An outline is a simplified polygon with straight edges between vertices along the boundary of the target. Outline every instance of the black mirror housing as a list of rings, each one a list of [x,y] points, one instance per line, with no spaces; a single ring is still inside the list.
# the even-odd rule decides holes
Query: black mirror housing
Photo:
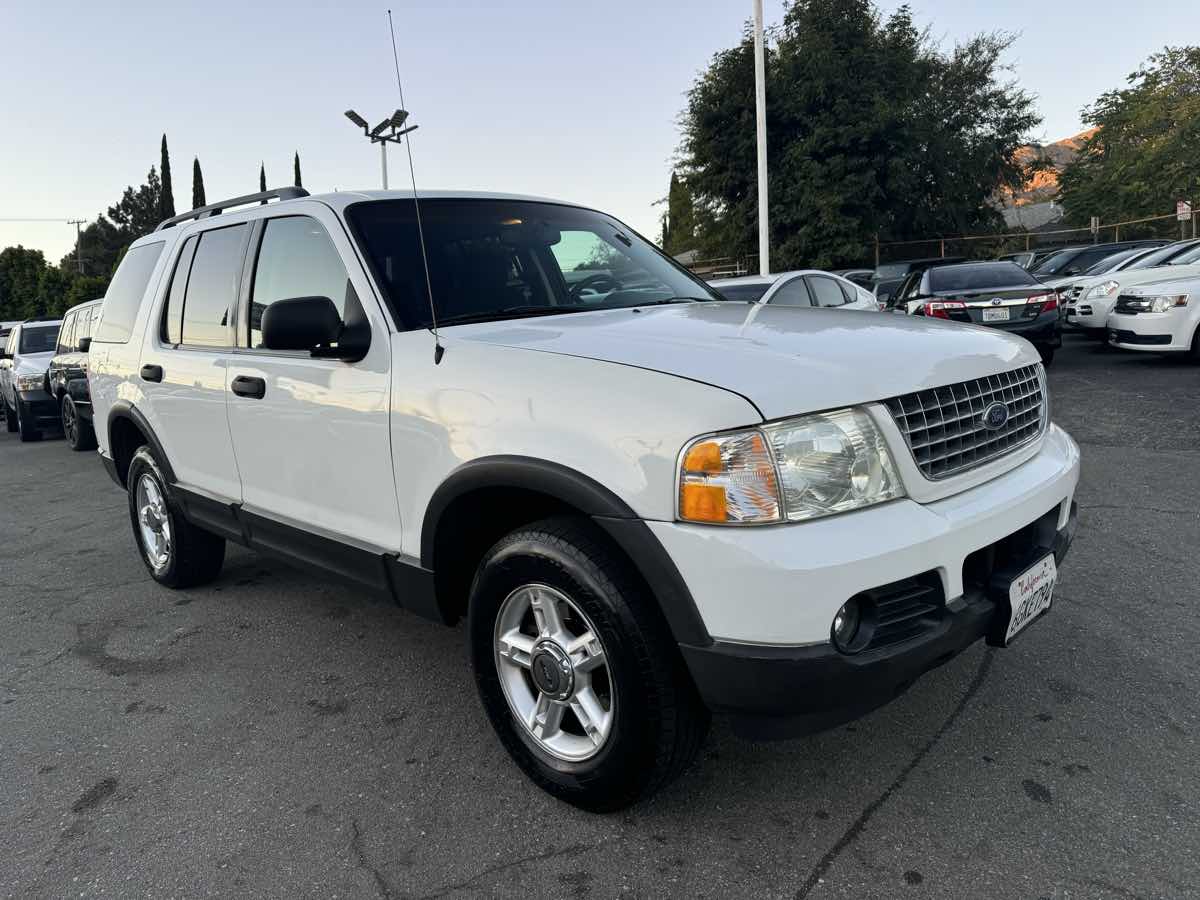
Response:
[[[274,350],[304,350],[311,351],[322,346],[326,347],[338,341],[343,329],[343,324],[335,306],[329,298],[320,296],[308,296],[277,301],[268,306],[262,316],[262,347]]]
[[[82,337],[77,344],[77,352],[85,353],[89,352],[92,340],[91,337]]]

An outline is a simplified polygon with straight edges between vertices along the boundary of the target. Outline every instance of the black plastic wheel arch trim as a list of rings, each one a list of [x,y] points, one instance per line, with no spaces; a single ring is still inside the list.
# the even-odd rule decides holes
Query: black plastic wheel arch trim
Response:
[[[114,423],[120,419],[127,419],[138,428],[152,448],[163,472],[169,483],[175,483],[176,477],[163,447],[146,417],[134,406],[124,399],[114,402],[109,412],[107,422],[107,432],[109,436],[109,449],[112,453],[112,436]],[[120,483],[125,486],[123,478]]]
[[[644,521],[616,494],[592,478],[566,466],[542,459],[513,455],[499,455],[470,461],[457,468],[437,489],[426,508],[421,533],[421,568],[435,570],[434,554],[438,527],[443,515],[455,500],[477,489],[494,488],[516,488],[534,491],[562,502],[593,519],[626,554],[644,579],[658,602],[676,641],[702,647],[712,642],[685,581],[669,555]]]

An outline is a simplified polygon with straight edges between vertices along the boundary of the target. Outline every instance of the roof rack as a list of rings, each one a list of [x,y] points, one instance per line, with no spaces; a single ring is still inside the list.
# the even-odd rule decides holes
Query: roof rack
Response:
[[[303,188],[290,186],[246,195],[204,206],[164,220],[156,227],[155,232],[183,222],[201,219],[216,215],[229,208],[276,199],[280,201],[301,198],[309,196],[309,192]]]

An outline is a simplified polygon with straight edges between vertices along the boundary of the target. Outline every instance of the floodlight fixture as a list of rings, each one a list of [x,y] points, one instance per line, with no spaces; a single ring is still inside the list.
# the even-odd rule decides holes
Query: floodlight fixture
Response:
[[[365,129],[367,128],[367,121],[360,116],[355,110],[347,110],[344,114],[348,119],[358,127]]]

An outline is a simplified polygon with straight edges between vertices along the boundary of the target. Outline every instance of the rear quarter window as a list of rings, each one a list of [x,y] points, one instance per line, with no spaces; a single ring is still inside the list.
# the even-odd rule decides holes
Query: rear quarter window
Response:
[[[92,339],[99,343],[127,343],[131,337],[135,320],[165,242],[154,242],[135,247],[128,251],[118,267],[101,306],[100,320]]]

